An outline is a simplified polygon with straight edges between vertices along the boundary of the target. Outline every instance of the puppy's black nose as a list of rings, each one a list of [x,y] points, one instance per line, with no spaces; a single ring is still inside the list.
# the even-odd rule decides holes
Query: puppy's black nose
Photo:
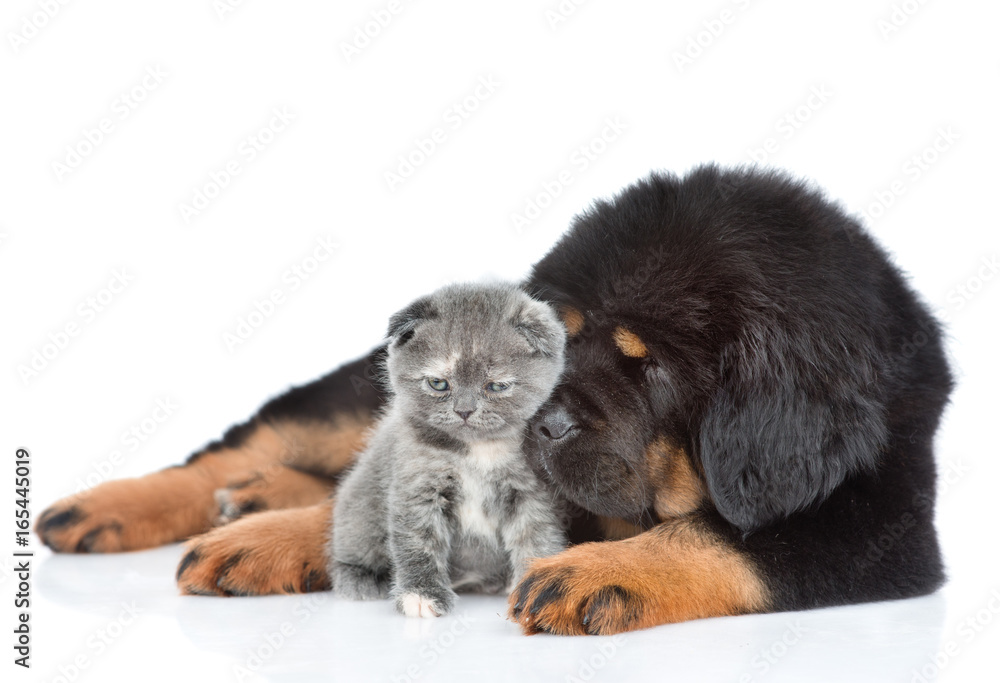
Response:
[[[469,417],[475,410],[455,410],[456,414],[457,414],[465,421],[467,421]]]
[[[575,425],[571,417],[563,407],[556,406],[539,413],[536,417],[532,428],[536,435],[549,440],[557,440],[563,438],[572,430]]]

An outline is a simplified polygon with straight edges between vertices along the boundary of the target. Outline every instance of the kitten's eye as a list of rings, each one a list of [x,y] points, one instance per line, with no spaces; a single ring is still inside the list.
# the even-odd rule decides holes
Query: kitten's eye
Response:
[[[490,382],[485,387],[487,391],[495,393],[506,391],[511,385],[510,383],[496,382]]]
[[[443,392],[449,389],[449,385],[446,380],[438,378],[428,378],[427,381],[428,385],[434,390],[439,392]]]

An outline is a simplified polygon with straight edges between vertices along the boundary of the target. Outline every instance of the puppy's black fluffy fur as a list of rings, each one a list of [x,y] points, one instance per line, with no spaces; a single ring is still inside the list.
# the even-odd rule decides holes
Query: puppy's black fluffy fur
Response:
[[[775,610],[920,595],[935,590],[944,577],[932,521],[935,479],[931,442],[952,385],[938,326],[887,256],[855,221],[811,186],[779,173],[705,166],[684,177],[655,173],[581,215],[560,242],[535,266],[527,287],[543,298],[581,313],[586,324],[570,343],[565,379],[538,417],[528,449],[538,467],[570,499],[592,512],[648,523],[657,521],[651,507],[656,491],[649,477],[647,446],[659,437],[684,446],[703,475],[710,497],[699,513],[760,568],[772,591]],[[645,347],[644,358],[626,356],[613,342],[619,327],[637,336]],[[538,429],[555,419],[559,429]]]

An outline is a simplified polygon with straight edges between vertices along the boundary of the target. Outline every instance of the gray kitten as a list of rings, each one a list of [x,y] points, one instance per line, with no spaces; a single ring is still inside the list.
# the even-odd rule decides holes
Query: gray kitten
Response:
[[[452,285],[416,301],[390,319],[387,367],[392,397],[367,446],[339,489],[334,509],[331,572],[336,593],[353,599],[394,598],[397,609],[408,616],[442,616],[453,608],[456,588],[489,592],[511,589],[525,570],[528,559],[557,553],[565,543],[554,494],[534,476],[520,450],[526,423],[552,392],[563,367],[565,329],[550,306],[535,300],[513,285]]]

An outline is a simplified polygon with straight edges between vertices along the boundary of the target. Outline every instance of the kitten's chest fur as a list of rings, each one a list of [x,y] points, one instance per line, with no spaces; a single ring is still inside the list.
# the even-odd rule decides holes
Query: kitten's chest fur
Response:
[[[461,534],[478,537],[482,541],[497,541],[503,519],[501,501],[509,488],[519,463],[520,453],[520,444],[512,441],[491,441],[470,444],[469,451],[458,461],[455,472],[458,488],[455,510],[455,523]]]
[[[498,592],[506,586],[510,579],[510,559],[502,544],[501,531],[511,512],[504,502],[509,501],[516,481],[523,479],[523,464],[519,443],[503,442],[487,442],[470,445],[470,450],[459,459],[452,472],[457,488],[452,517],[453,532],[450,559],[452,584],[455,590],[480,590],[486,592]]]

